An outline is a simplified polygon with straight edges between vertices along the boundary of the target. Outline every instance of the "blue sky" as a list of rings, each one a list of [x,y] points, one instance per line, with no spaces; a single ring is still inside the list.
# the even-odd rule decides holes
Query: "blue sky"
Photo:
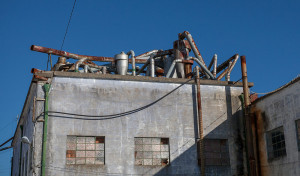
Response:
[[[101,56],[112,56],[122,51],[134,50],[137,55],[153,49],[171,49],[173,41],[177,40],[177,34],[186,30],[191,33],[207,65],[214,54],[218,54],[219,64],[235,54],[246,55],[249,81],[256,85],[250,90],[261,93],[271,91],[290,81],[299,74],[300,18],[300,1],[197,1],[188,0],[184,1],[176,0],[169,1],[161,0],[117,0],[105,1],[77,0],[68,34],[66,38],[63,50],[79,54]],[[0,77],[2,82],[0,88],[1,121],[0,126],[0,144],[12,136],[16,125],[16,118],[21,112],[32,77],[30,72],[31,68],[46,69],[47,55],[28,50],[32,44],[51,48],[60,49],[74,0],[54,0],[35,1],[31,0],[21,1],[0,1],[0,37],[1,45],[0,49],[2,65]],[[11,150],[0,153],[0,175],[10,175],[10,164]],[[241,79],[240,62],[238,61],[231,75],[232,81]],[[54,56],[54,61],[58,58]]]

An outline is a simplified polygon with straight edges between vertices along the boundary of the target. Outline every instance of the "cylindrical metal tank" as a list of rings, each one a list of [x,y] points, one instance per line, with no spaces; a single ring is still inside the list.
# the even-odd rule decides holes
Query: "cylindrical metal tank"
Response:
[[[114,57],[116,65],[116,68],[117,74],[121,75],[125,75],[127,74],[128,66],[128,55],[123,52],[119,53],[121,54],[116,54]]]

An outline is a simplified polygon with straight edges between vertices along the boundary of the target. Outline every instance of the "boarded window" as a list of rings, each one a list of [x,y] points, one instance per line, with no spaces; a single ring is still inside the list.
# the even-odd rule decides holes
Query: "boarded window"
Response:
[[[205,165],[208,166],[225,166],[230,165],[229,149],[228,146],[227,139],[205,139],[204,142],[204,149]],[[198,154],[199,161],[199,165],[201,164],[200,161],[200,154]],[[197,151],[200,151],[200,144],[198,141],[198,146],[199,150]]]
[[[105,158],[104,151],[105,138],[103,137],[80,136],[79,136],[67,136],[67,143],[66,160],[66,164],[70,165],[77,164],[98,164],[103,165],[105,160],[103,159]]]
[[[152,138],[146,137],[148,138],[134,138],[135,142],[135,165],[157,165],[161,166],[168,165],[170,160],[169,157],[170,157],[169,150],[169,139],[167,138]]]
[[[286,154],[285,141],[283,127],[279,127],[266,133],[267,144],[268,158],[268,159],[272,159],[277,158],[283,156],[287,155]]]
[[[297,137],[298,145],[298,149],[300,152],[300,119],[296,121],[296,129]]]

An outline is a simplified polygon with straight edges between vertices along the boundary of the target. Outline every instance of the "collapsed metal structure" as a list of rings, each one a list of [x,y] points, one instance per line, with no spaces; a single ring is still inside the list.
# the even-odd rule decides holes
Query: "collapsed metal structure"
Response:
[[[51,63],[51,71],[79,72],[101,74],[114,74],[138,76],[142,74],[146,76],[156,77],[160,77],[164,76],[168,78],[191,78],[193,74],[192,68],[195,61],[200,67],[200,78],[202,79],[221,80],[225,75],[226,81],[230,81],[230,74],[240,55],[236,54],[218,66],[217,63],[217,55],[215,54],[207,68],[202,56],[197,47],[192,36],[189,32],[185,31],[178,34],[178,40],[173,42],[173,49],[163,50],[154,50],[135,56],[135,52],[132,50],[126,53],[122,52],[113,57],[91,56],[75,54],[64,51],[44,47],[40,46],[32,45],[30,49],[38,52],[47,53],[51,60],[51,55],[61,56],[58,59],[56,64],[52,67],[52,60]],[[66,61],[70,58],[78,60],[75,64]],[[102,65],[95,64],[94,61],[101,62],[109,62]],[[188,54],[192,51],[196,57],[192,57]],[[144,64],[140,67],[135,65],[137,64]],[[130,63],[132,67],[128,67]]]

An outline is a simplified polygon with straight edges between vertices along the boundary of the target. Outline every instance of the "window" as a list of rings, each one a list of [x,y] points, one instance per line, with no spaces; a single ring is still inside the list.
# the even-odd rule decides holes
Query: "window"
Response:
[[[267,147],[268,155],[268,159],[273,159],[286,155],[285,142],[284,134],[283,129],[283,127],[278,127],[280,128],[277,128],[268,132],[267,132],[266,136],[267,140]]]
[[[170,157],[169,150],[169,139],[167,138],[135,138],[135,165],[149,165],[164,166],[168,164],[169,164],[169,155]]]
[[[204,139],[204,151],[205,161],[205,165],[210,166],[225,166],[230,165],[229,149],[228,146],[227,139]],[[201,164],[200,161],[200,155],[199,158],[199,165]],[[198,147],[200,147],[199,143],[198,141]]]
[[[298,149],[300,152],[300,119],[298,120],[296,120],[296,129],[297,137],[298,145]]]
[[[71,136],[67,136],[67,143],[66,160],[66,164],[70,165],[77,164],[98,164],[103,165],[105,160],[103,159],[105,158],[104,151],[105,138],[103,137],[97,137]]]

